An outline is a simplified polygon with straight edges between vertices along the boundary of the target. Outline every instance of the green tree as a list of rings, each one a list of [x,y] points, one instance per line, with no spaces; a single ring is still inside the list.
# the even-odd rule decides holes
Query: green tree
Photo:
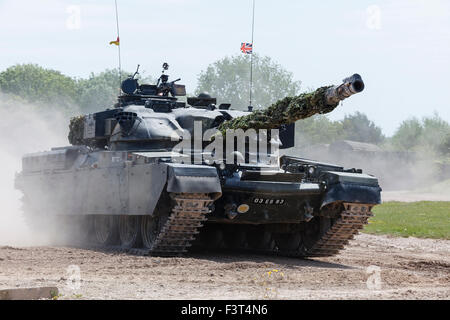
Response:
[[[423,130],[421,135],[420,144],[424,146],[431,146],[435,149],[439,149],[440,145],[445,142],[444,141],[447,135],[450,134],[450,127],[449,123],[444,120],[436,113],[431,117],[427,117],[423,118],[422,123]]]
[[[328,144],[333,142],[333,141],[341,139],[343,135],[343,127],[341,121],[331,121],[327,116],[323,115],[317,115],[310,118],[297,121],[296,124],[296,136],[297,146],[303,146],[305,145],[323,143]]]
[[[98,74],[91,73],[88,79],[81,79],[77,81],[78,103],[84,112],[95,112],[102,108],[110,107],[116,102],[119,91],[120,77],[117,68],[112,70],[106,70]]]
[[[441,154],[450,156],[450,133],[448,133],[444,138],[439,146],[439,151]]]
[[[118,95],[121,94],[120,89],[120,82],[133,73],[123,71],[121,79],[118,69],[108,69],[98,74],[91,73],[88,79],[78,79],[77,84],[78,97],[77,101],[81,108],[85,112],[95,112],[101,109],[111,107],[117,100]],[[138,76],[139,83],[153,83],[156,81],[151,77],[146,77],[142,78]]]
[[[296,129],[299,145],[322,143],[329,144],[339,140],[350,140],[378,144],[382,143],[385,139],[381,129],[368,119],[366,115],[357,111],[355,114],[350,115],[346,115],[344,119],[339,121],[331,121],[327,116],[323,115],[315,116],[307,119],[301,120],[296,123]]]
[[[422,134],[423,130],[422,124],[420,122],[417,118],[412,118],[407,120],[403,121],[392,137],[392,144],[397,147],[404,150],[408,150],[413,148],[419,143],[419,139]]]
[[[380,127],[376,126],[375,123],[368,119],[367,115],[360,112],[357,112],[352,115],[346,115],[342,121],[343,138],[347,140],[351,140],[355,141],[379,144],[383,142],[385,138]]]
[[[16,95],[25,99],[31,102],[35,102],[47,104],[58,104],[65,108],[71,108],[76,103],[77,93],[77,85],[75,80],[62,74],[58,71],[43,68],[34,64],[24,64],[12,66],[0,73],[0,90],[5,93]]]
[[[78,113],[80,108],[82,112],[94,112],[112,106],[116,101],[119,93],[120,81],[119,73],[117,69],[106,70],[98,74],[93,73],[86,79],[74,79],[64,75],[57,71],[43,68],[34,64],[26,64],[13,66],[0,73],[0,91],[17,96],[30,102],[45,105],[60,107],[65,110],[69,110]],[[151,77],[146,77],[140,82],[155,82]],[[122,79],[130,73],[123,72]]]
[[[393,136],[392,141],[393,145],[403,150],[426,149],[432,151],[441,151],[446,148],[447,136],[450,135],[450,124],[444,120],[436,113],[431,117],[424,117],[421,121],[416,118],[409,119],[402,122],[402,123]]]
[[[239,56],[226,57],[208,66],[206,70],[201,72],[198,78],[198,85],[195,93],[207,92],[218,98],[218,103],[231,103],[234,109],[246,110],[249,103],[250,61],[250,56],[239,55]],[[287,96],[298,95],[300,88],[300,81],[293,81],[293,74],[274,62],[270,57],[255,55],[253,57],[253,106],[259,108],[264,108],[281,99]]]

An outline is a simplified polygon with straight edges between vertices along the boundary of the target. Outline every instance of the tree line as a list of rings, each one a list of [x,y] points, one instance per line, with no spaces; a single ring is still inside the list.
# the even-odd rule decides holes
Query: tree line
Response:
[[[109,69],[97,74],[92,73],[85,79],[69,77],[58,71],[44,68],[34,64],[19,64],[10,67],[0,73],[0,91],[38,105],[44,108],[48,106],[56,106],[68,114],[94,112],[111,106],[116,102],[119,91],[119,73],[117,69]],[[392,137],[386,137],[380,128],[363,113],[358,112],[345,116],[343,120],[333,121],[326,116],[321,115],[298,121],[295,127],[301,139],[300,144],[332,143],[337,140],[350,140],[376,144],[390,150],[427,150],[450,156],[450,124],[437,114],[422,119],[412,118],[402,122]],[[219,103],[231,103],[234,108],[245,110],[249,104],[249,56],[238,56],[226,57],[211,64],[198,75],[198,84],[194,94],[206,92],[217,98]],[[288,71],[269,57],[254,55],[254,80],[252,105],[256,108],[263,108],[287,96],[298,95],[301,91],[301,82],[294,80],[293,73]],[[154,81],[148,78],[143,81]]]

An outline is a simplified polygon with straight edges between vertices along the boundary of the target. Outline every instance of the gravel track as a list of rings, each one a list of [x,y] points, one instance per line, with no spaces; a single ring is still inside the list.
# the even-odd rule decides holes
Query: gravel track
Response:
[[[361,234],[337,257],[305,260],[269,256],[222,253],[212,253],[192,254],[182,258],[141,257],[62,247],[0,247],[0,289],[23,287],[57,286],[61,294],[60,299],[343,299],[450,299],[450,241],[412,238],[398,238]],[[79,267],[81,281],[71,281],[75,278]],[[378,274],[381,283],[375,282]]]

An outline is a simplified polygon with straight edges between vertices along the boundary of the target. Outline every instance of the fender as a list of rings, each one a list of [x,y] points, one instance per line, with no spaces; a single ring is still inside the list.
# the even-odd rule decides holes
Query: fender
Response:
[[[365,174],[341,172],[325,171],[322,177],[326,184],[326,192],[323,197],[321,207],[323,207],[331,203],[340,201],[347,202],[370,204],[381,204],[381,189],[378,183],[378,179],[370,175]]]
[[[168,174],[167,183],[167,191],[173,193],[203,193],[214,194],[215,199],[219,198],[222,194],[222,190],[218,173],[216,167],[195,165],[173,164],[167,164],[167,176]]]

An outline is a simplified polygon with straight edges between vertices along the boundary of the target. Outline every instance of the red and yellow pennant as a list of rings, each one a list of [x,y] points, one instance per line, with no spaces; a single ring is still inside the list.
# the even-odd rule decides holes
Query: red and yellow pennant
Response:
[[[109,43],[110,45],[115,44],[113,45],[119,46],[120,44],[120,40],[118,36],[116,41],[110,41]]]

